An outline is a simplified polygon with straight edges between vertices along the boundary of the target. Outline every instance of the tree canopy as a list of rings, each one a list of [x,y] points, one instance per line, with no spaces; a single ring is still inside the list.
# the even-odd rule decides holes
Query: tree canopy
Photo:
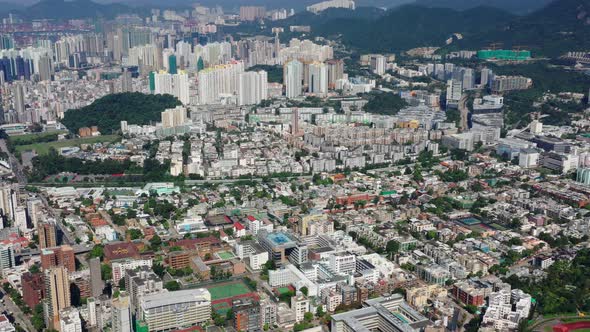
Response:
[[[70,131],[77,132],[82,127],[98,126],[99,131],[103,133],[111,133],[119,129],[121,121],[126,121],[130,124],[144,125],[154,121],[160,121],[161,117],[160,113],[166,109],[174,107],[181,104],[176,97],[167,94],[161,95],[150,95],[136,92],[134,93],[125,93],[111,94],[96,100],[90,105],[77,109],[66,111],[62,122]]]

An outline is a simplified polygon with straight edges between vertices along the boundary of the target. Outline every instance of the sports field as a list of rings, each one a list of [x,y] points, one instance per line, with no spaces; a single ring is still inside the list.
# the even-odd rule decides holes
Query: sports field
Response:
[[[221,299],[229,298],[249,293],[252,291],[247,287],[247,285],[240,281],[235,281],[237,282],[232,282],[219,284],[208,287],[207,288],[211,294],[211,297],[213,301]]]
[[[224,260],[228,260],[233,258],[236,256],[233,253],[225,251],[219,251],[221,252],[217,252],[217,254],[220,258]]]
[[[30,145],[20,145],[15,147],[18,152],[33,150],[39,155],[47,154],[51,148],[60,149],[58,148],[73,146],[78,146],[78,147],[82,144],[90,144],[97,143],[112,142],[116,141],[120,137],[117,135],[104,135],[92,137],[81,138],[66,140],[49,142],[29,144]]]

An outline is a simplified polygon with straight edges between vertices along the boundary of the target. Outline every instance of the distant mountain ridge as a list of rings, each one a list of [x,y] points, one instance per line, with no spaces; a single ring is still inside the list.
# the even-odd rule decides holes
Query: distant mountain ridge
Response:
[[[426,7],[413,4],[390,9],[382,14],[373,17],[351,11],[346,14],[341,12],[335,17],[329,17],[335,13],[330,10],[315,17],[306,13],[299,13],[280,24],[288,24],[292,22],[312,25],[312,34],[341,39],[345,44],[366,52],[397,52],[420,46],[445,46],[445,40],[453,33],[460,33],[465,37],[446,48],[453,49],[479,49],[488,47],[493,43],[505,48],[519,47],[532,50],[536,56],[557,56],[569,51],[590,50],[590,0],[557,0],[550,3],[545,7],[524,16],[517,16],[497,8],[487,7],[478,7],[460,11],[447,8]]]
[[[107,4],[101,4],[88,0],[75,0],[71,1],[59,0],[43,0],[25,8],[18,6],[3,12],[14,12],[20,14],[23,18],[32,19],[69,19],[95,17],[100,17],[111,18],[121,14],[138,12],[138,8],[133,8],[126,5],[117,3]]]
[[[498,8],[514,14],[526,14],[531,13],[544,7],[553,1],[560,1],[558,0],[416,0],[415,4],[427,7],[440,8],[448,8],[458,10],[465,10],[483,6]]]

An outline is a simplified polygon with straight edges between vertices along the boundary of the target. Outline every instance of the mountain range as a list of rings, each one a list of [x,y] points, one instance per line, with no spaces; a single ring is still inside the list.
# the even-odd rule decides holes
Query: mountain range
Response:
[[[119,14],[139,12],[143,11],[142,9],[134,8],[124,4],[117,3],[105,4],[101,4],[88,0],[75,0],[71,1],[59,0],[42,0],[27,7],[6,3],[6,7],[0,2],[0,13],[5,13],[9,12],[16,13],[27,19],[66,19],[96,17],[102,17],[111,18]]]
[[[549,3],[544,7],[526,15],[515,15],[496,8],[486,7],[478,7],[460,11],[446,8],[426,7],[412,4],[393,8],[373,17],[367,17],[365,12],[346,16],[339,10],[329,9],[314,17],[306,13],[299,13],[279,24],[289,25],[294,23],[311,25],[313,33],[317,35],[338,38],[347,45],[368,52],[397,52],[420,46],[443,46],[445,41],[454,33],[460,33],[465,38],[452,44],[449,48],[476,49],[485,48],[494,43],[501,43],[504,48],[519,47],[533,50],[536,55],[555,56],[569,51],[590,49],[590,0],[559,0]]]
[[[487,6],[502,9],[512,13],[519,14],[529,13],[542,7],[553,0],[356,0],[357,7],[364,7],[393,8],[406,4],[415,4],[428,7],[445,8],[460,10],[464,10],[482,6]],[[260,5],[269,8],[293,8],[298,11],[304,10],[306,6],[322,1],[320,0],[302,0],[295,2],[288,0],[200,0],[198,3],[205,6],[220,6],[228,10],[237,10],[240,6],[249,5]],[[160,0],[93,0],[98,4],[104,5],[117,4],[123,4],[133,8],[146,7],[170,8],[173,7],[191,7],[195,2],[191,0],[167,0],[165,3]],[[0,4],[0,13],[5,12],[24,9],[44,0],[3,0]]]
[[[512,13],[521,15],[531,13],[546,6],[554,0],[416,0],[415,4],[427,7],[440,8],[448,8],[458,10],[465,10],[484,6],[498,8]]]

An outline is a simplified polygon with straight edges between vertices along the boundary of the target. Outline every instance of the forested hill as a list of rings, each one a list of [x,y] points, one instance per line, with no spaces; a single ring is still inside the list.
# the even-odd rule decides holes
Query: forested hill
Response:
[[[535,56],[557,56],[572,50],[590,50],[590,0],[559,0],[550,3],[545,7],[527,15],[517,16],[496,8],[486,7],[478,7],[461,11],[445,8],[434,8],[417,5],[404,5],[384,12],[364,10],[362,12],[341,10],[331,11],[316,16],[308,13],[301,13],[278,24],[312,25],[312,34],[334,38],[339,38],[347,45],[363,52],[400,52],[411,48],[425,46],[445,46],[445,40],[455,33],[463,34],[463,40],[453,43],[451,47],[461,49],[479,49],[488,47],[493,43],[499,43],[505,48],[519,47],[532,50]]]
[[[161,117],[160,113],[166,109],[174,107],[181,104],[175,96],[167,95],[148,95],[137,92],[135,93],[124,93],[112,94],[96,100],[91,104],[80,109],[70,110],[66,111],[64,118],[61,122],[71,131],[77,133],[78,129],[82,127],[98,126],[98,129],[104,134],[109,134],[120,129],[120,122],[124,120],[131,124],[145,125],[155,121],[160,121]]]

